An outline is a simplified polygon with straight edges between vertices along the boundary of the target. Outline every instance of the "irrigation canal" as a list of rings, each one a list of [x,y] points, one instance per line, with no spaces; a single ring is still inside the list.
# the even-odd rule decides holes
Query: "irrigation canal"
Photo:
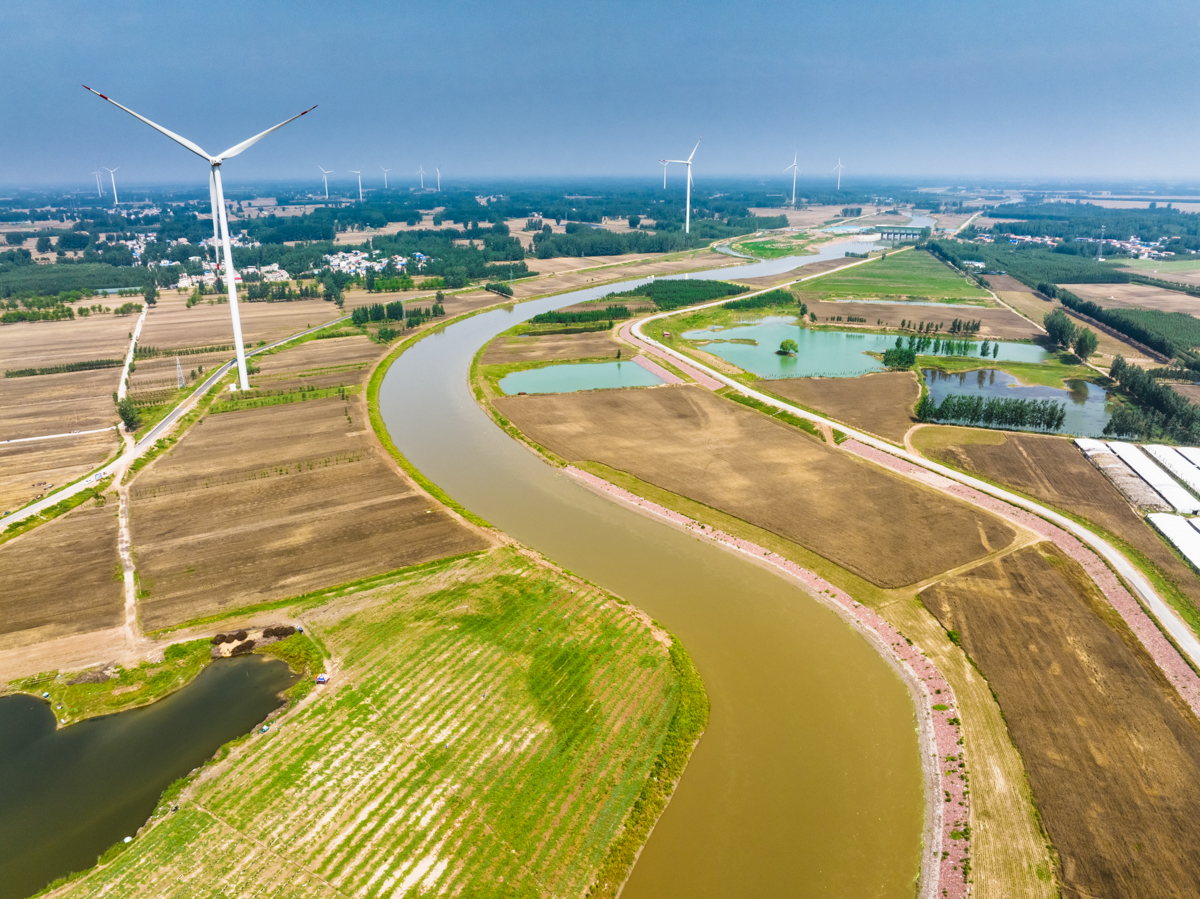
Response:
[[[608,284],[472,316],[416,343],[391,366],[380,391],[381,412],[396,445],[420,470],[462,504],[526,545],[647,611],[684,642],[700,672],[712,703],[711,722],[670,805],[652,834],[623,893],[625,899],[744,895],[816,897],[912,897],[918,869],[923,818],[923,789],[913,707],[902,681],[856,632],[799,588],[733,555],[602,497],[571,480],[499,430],[475,402],[468,384],[470,360],[490,339],[535,314],[601,296],[616,288]],[[830,256],[821,254],[738,267],[738,278],[778,273]],[[836,253],[863,250],[855,244],[839,244]]]

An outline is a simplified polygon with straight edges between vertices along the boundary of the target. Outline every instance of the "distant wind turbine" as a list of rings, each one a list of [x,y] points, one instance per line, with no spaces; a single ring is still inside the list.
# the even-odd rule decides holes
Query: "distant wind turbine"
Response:
[[[240,389],[244,391],[249,389],[244,347],[235,286],[236,274],[234,270],[231,245],[220,170],[222,163],[227,159],[238,155],[264,137],[316,108],[315,106],[273,127],[230,148],[219,155],[213,156],[193,142],[160,126],[85,85],[86,89],[121,109],[200,156],[210,165],[210,198],[212,205],[215,229],[218,215],[223,246],[225,276],[232,322],[238,367]]]
[[[692,177],[691,172],[692,160],[702,138],[702,136],[698,141],[692,152],[686,160],[659,160],[665,165],[671,163],[683,164],[687,166],[687,178],[685,220],[685,234],[690,232],[690,196],[692,184]],[[665,168],[664,166],[664,184],[665,182]]]
[[[798,162],[798,150],[794,156],[794,162],[783,170],[785,173],[789,170],[793,170],[793,183],[792,200],[791,204],[794,208],[795,206],[796,177],[798,169],[797,160]]]
[[[325,194],[325,198],[328,199],[329,197],[328,190],[328,186],[327,175],[335,170],[325,170],[320,166],[318,165],[319,170],[322,172],[323,176]]]
[[[99,197],[103,197],[102,183],[100,179],[100,171],[96,169],[93,173],[96,179]]]
[[[664,160],[660,160],[660,164],[663,166],[664,184],[664,191],[666,188],[667,179],[666,181],[668,161]]]
[[[119,170],[120,166],[114,169],[110,169],[102,166],[108,173],[109,171],[114,195],[114,209],[116,208],[119,202],[115,185],[115,171]]]
[[[837,188],[840,192],[840,182],[841,174],[843,167],[839,157],[838,165],[831,171],[836,171],[838,175],[837,184]]]
[[[352,172],[358,176],[358,183],[359,197],[361,203],[363,200],[363,196],[361,180],[361,170],[349,170],[351,174]]]
[[[437,176],[437,191],[440,192],[440,169],[435,167],[435,171]]]
[[[424,190],[423,178],[425,174],[423,170],[423,166],[424,165],[420,166],[417,174],[420,176],[420,181],[421,189]]]
[[[384,174],[385,187],[385,191],[388,187],[387,179],[387,175],[390,170],[386,168],[380,167]]]

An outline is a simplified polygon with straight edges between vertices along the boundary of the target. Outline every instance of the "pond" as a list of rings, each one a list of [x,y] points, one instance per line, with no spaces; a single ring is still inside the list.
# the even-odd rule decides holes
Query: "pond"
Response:
[[[151,705],[58,728],[53,710],[41,698],[23,694],[0,697],[0,899],[19,899],[37,892],[54,879],[93,866],[98,856],[115,843],[135,834],[153,812],[164,789],[210,757],[223,744],[250,731],[281,703],[278,694],[296,680],[285,663],[255,655],[213,662],[186,687]]]
[[[1102,388],[1087,381],[1074,379],[1065,381],[1067,390],[1044,386],[1022,386],[1016,378],[1006,372],[990,369],[953,373],[925,368],[924,377],[932,399],[937,403],[949,394],[964,394],[974,396],[1039,400],[1048,399],[1066,403],[1066,413],[1063,425],[1059,432],[1080,436],[1100,437],[1111,415],[1112,409],[1108,392]]]
[[[702,349],[762,378],[773,379],[819,376],[828,377],[851,377],[884,369],[882,363],[865,354],[869,352],[881,353],[895,346],[896,335],[849,331],[814,330],[801,327],[794,316],[768,316],[750,323],[727,328],[714,327],[684,332],[682,336],[689,341],[708,341]],[[1004,361],[1043,362],[1052,356],[1037,345],[1001,342],[997,358]],[[799,345],[799,351],[793,357],[777,355],[776,351],[784,339],[792,339]]]
[[[577,392],[586,390],[657,386],[664,383],[662,379],[633,361],[620,362],[592,363],[567,363],[509,373],[499,381],[499,387],[505,394],[512,395],[520,393],[536,394]]]

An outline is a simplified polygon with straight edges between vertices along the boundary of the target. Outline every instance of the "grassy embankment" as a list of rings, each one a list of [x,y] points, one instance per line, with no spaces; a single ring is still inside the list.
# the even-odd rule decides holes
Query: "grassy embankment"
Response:
[[[706,724],[707,700],[685,653],[669,636],[647,625],[619,601],[511,548],[398,574],[308,600],[307,616],[339,663],[331,683],[268,732],[237,740],[227,759],[191,784],[170,790],[179,812],[159,815],[129,846],[65,887],[63,895],[183,895],[221,883],[226,896],[385,893],[415,889],[507,895],[615,895]]]

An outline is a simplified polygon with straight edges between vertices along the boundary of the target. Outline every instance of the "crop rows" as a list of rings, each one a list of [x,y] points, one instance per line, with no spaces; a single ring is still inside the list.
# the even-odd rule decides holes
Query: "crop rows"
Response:
[[[608,598],[507,552],[487,557],[438,574],[433,592],[421,594],[421,583],[379,589],[353,614],[319,631],[342,665],[327,693],[263,736],[255,735],[231,770],[198,788],[195,797],[136,843],[102,878],[117,896],[147,889],[179,896],[222,889],[224,894],[398,896],[417,889],[456,893],[580,895],[587,889],[643,784],[675,708],[676,684],[664,645]]]

